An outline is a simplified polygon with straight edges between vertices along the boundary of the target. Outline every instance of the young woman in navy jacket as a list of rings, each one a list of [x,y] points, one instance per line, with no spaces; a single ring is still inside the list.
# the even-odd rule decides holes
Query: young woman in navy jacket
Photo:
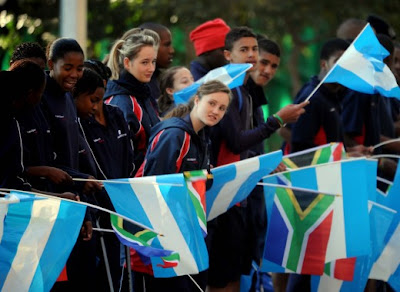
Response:
[[[93,70],[86,67],[97,69],[100,73],[106,70],[99,70],[106,66],[98,62],[90,61],[92,62],[85,62],[85,67],[82,78],[76,84],[73,94],[79,118],[79,123],[85,140],[89,147],[90,154],[94,157],[96,165],[97,178],[101,180],[131,177],[134,169],[133,158],[133,151],[128,126],[120,109],[115,106],[103,104],[103,98],[107,76],[101,76]],[[99,261],[96,274],[96,291],[102,291],[102,289],[109,286],[106,275],[106,262],[109,266],[113,285],[115,291],[119,290],[119,286],[121,274],[120,259],[120,242],[114,234],[110,233],[101,234],[100,242],[98,243],[102,245],[103,252],[97,251]],[[111,229],[110,218],[108,213],[102,212],[98,212],[96,218],[96,226],[102,228]],[[96,193],[96,203],[101,206],[110,210],[114,210],[113,206],[106,192]],[[107,262],[104,259],[104,249],[106,252]]]
[[[81,172],[79,168],[79,152],[84,147],[82,138],[79,131],[76,111],[71,92],[79,79],[82,75],[83,68],[84,54],[82,49],[76,40],[67,38],[61,38],[56,40],[48,47],[47,52],[48,66],[50,70],[47,75],[47,84],[42,99],[43,110],[48,120],[52,133],[52,146],[56,156],[55,161],[55,165],[69,173],[72,177],[83,178],[94,178],[95,174],[86,174]],[[78,238],[77,242],[71,254],[67,263],[67,267],[68,283],[58,284],[53,288],[56,290],[66,288],[60,286],[69,285],[67,289],[79,291],[84,290],[90,290],[93,281],[95,266],[94,242],[92,239],[92,225],[90,216],[88,215],[84,223],[86,233],[82,238]],[[75,190],[81,194],[90,195],[96,191],[100,191],[102,187],[98,182],[90,181],[83,183],[75,183],[74,189],[66,189],[69,191]],[[88,199],[82,196],[82,200]]]
[[[193,107],[188,114],[182,118],[174,117],[165,120],[157,125],[153,128],[148,150],[147,151],[144,163],[138,173],[140,176],[142,171],[144,176],[178,173],[195,170],[209,169],[209,139],[207,133],[207,128],[216,125],[222,118],[226,112],[231,100],[231,94],[229,89],[225,85],[218,81],[210,81],[200,86],[194,98]],[[141,285],[144,280],[146,287],[146,291],[196,291],[197,287],[192,282],[188,276],[182,276],[171,278],[156,278],[140,273],[135,273],[135,283]],[[192,277],[203,290],[205,290],[207,282],[206,278],[207,272],[204,271]],[[138,286],[136,290],[141,291],[142,287]]]
[[[121,109],[133,135],[135,161],[135,165],[141,165],[147,149],[150,133],[150,129],[159,122],[157,110],[153,107],[150,96],[150,90],[148,85],[154,72],[156,63],[159,40],[157,33],[146,29],[138,29],[131,32],[126,38],[118,40],[111,50],[108,65],[113,73],[108,83],[106,92],[104,98],[106,104],[116,105]]]

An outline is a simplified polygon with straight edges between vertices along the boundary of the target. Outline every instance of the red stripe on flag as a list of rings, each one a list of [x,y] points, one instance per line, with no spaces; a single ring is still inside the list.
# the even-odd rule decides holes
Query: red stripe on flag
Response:
[[[341,143],[340,142],[334,150],[333,153],[333,160],[336,161],[340,161],[342,158],[343,144]]]
[[[196,190],[200,197],[200,201],[202,205],[204,211],[205,209],[206,211],[206,196],[205,198],[206,190],[206,179],[204,180],[200,180],[192,182],[192,185],[195,190]]]
[[[177,266],[179,264],[176,262],[172,262],[166,261],[163,259],[162,259],[164,264],[157,264],[157,267],[166,268],[172,268]]]
[[[331,229],[333,214],[333,209],[324,220],[320,224],[309,236],[308,240],[305,254],[301,271],[301,274],[305,274],[322,275],[324,271],[325,261],[326,252]]]
[[[356,257],[352,257],[354,258],[348,258],[336,260],[334,274],[334,278],[339,279],[345,281],[351,281],[353,280],[355,267],[356,261]]]
[[[68,281],[67,270],[66,271],[66,267],[65,265],[62,271],[57,279],[57,282]]]

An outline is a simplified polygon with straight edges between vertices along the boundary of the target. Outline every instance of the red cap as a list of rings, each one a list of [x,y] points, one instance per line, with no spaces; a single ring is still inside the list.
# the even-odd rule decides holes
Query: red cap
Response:
[[[200,25],[190,32],[190,39],[193,43],[197,56],[198,56],[205,52],[224,47],[226,34],[230,31],[230,27],[220,18],[216,18],[216,19],[206,22]]]

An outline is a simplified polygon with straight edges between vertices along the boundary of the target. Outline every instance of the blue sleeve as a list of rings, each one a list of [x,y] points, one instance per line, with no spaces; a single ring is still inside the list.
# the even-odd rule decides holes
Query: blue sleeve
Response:
[[[292,132],[291,136],[292,152],[295,152],[317,146],[314,143],[314,139],[322,125],[323,107],[320,106],[320,103],[317,98],[310,100],[310,104],[305,107],[305,113],[300,116],[296,123],[292,124]]]
[[[178,173],[176,172],[180,171],[176,169],[177,160],[178,160],[182,146],[184,142],[185,133],[187,133],[182,130],[177,128],[169,128],[159,132],[155,139],[150,142],[149,147],[146,154],[145,161],[144,171],[143,172],[144,176],[155,175]],[[159,141],[155,141],[157,137]]]
[[[249,149],[255,145],[261,142],[275,132],[280,126],[277,120],[273,117],[269,117],[265,123],[261,123],[260,125],[253,129],[245,130],[241,123],[241,119],[239,109],[237,104],[232,103],[224,117],[221,121],[217,126],[216,130],[221,137],[225,140],[229,148],[233,153],[238,154]]]

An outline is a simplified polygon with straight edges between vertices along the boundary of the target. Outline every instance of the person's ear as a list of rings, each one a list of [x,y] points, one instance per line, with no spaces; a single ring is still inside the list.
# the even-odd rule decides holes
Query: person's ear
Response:
[[[194,106],[197,106],[200,99],[199,99],[198,95],[195,95],[194,100]]]
[[[224,50],[224,55],[225,59],[229,62],[231,61],[231,52],[228,50]]]
[[[327,60],[320,60],[320,68],[321,70],[325,70],[326,72],[327,68]]]
[[[127,71],[129,69],[130,61],[128,57],[124,57],[123,61],[124,67]]]
[[[48,66],[49,70],[53,70],[54,66],[54,64],[52,60],[48,60]]]
[[[171,88],[166,88],[167,95],[168,94],[172,96],[174,92],[175,91]]]

